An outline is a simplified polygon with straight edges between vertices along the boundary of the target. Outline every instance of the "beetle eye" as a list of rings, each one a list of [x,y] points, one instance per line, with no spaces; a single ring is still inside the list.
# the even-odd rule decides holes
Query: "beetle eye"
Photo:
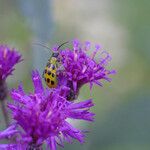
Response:
[[[59,53],[54,53],[53,52],[52,57],[58,57]]]

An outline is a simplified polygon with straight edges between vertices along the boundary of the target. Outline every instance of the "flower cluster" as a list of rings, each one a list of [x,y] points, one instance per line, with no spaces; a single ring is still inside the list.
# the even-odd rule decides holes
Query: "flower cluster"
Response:
[[[42,150],[43,144],[46,144],[47,149],[56,150],[58,145],[64,148],[63,142],[66,141],[70,143],[74,139],[75,139],[82,143],[84,142],[85,133],[86,132],[76,128],[69,123],[68,119],[76,119],[88,121],[93,121],[95,114],[90,112],[90,108],[94,105],[92,99],[87,100],[79,102],[75,101],[70,101],[77,99],[78,94],[81,87],[85,84],[90,83],[90,90],[94,83],[98,85],[102,86],[101,80],[105,80],[109,81],[111,80],[108,76],[115,73],[115,71],[106,69],[106,67],[111,58],[109,54],[105,51],[101,51],[101,57],[98,63],[94,58],[97,52],[100,51],[100,46],[96,45],[91,57],[87,55],[87,52],[90,48],[90,43],[86,42],[83,46],[78,40],[73,40],[73,49],[69,49],[61,50],[59,54],[60,66],[57,72],[58,84],[57,88],[44,88],[41,78],[37,70],[32,72],[32,79],[34,88],[34,92],[26,93],[23,88],[22,84],[19,85],[18,89],[13,89],[10,93],[13,102],[9,103],[7,107],[11,110],[11,114],[14,121],[10,127],[0,133],[0,139],[5,138],[9,139],[13,137],[13,140],[7,144],[0,144],[0,149],[19,150]],[[5,80],[7,76],[11,74],[13,70],[13,66],[20,61],[21,56],[17,52],[13,51],[10,52],[8,47],[2,46],[1,45],[0,50],[4,49],[0,54],[0,58],[1,70],[0,74],[2,80]],[[9,64],[9,60],[13,55],[13,58]],[[103,56],[104,53],[107,56]]]
[[[83,102],[74,103],[70,102],[65,99],[68,91],[68,87],[62,87],[61,89],[57,90],[44,89],[42,83],[39,73],[35,70],[32,75],[33,82],[34,86],[34,93],[26,94],[23,89],[21,84],[17,90],[12,90],[11,95],[12,99],[14,100],[14,104],[8,104],[8,106],[12,111],[12,115],[18,126],[23,130],[18,131],[19,136],[17,140],[19,142],[12,146],[16,146],[20,147],[22,145],[21,149],[40,147],[43,143],[47,143],[47,146],[51,148],[51,150],[56,150],[56,144],[63,146],[62,140],[64,139],[69,142],[71,142],[71,138],[74,138],[81,142],[84,142],[84,132],[80,130],[75,128],[69,123],[67,121],[68,118],[76,119],[80,119],[88,121],[93,121],[93,113],[89,112],[89,108],[93,106],[92,100],[87,100]],[[16,134],[16,132],[13,133]]]
[[[92,89],[93,84],[98,84],[96,85],[102,86],[102,82],[100,81],[104,80],[111,81],[111,77],[110,79],[108,75],[115,74],[115,70],[108,70],[106,67],[111,59],[111,57],[106,51],[102,50],[101,49],[100,45],[95,45],[95,49],[93,52],[91,57],[87,55],[87,51],[91,48],[91,46],[90,42],[85,42],[85,44],[80,43],[77,39],[72,42],[73,48],[71,49],[68,48],[64,50],[61,50],[60,54],[60,58],[62,66],[60,67],[64,68],[60,70],[58,76],[59,76],[60,84],[60,85],[64,85],[64,84],[69,87],[70,87],[70,94],[68,98],[69,100],[74,99],[76,99],[79,92],[80,86],[81,88],[84,84],[89,83],[90,85],[90,89]],[[99,60],[97,63],[96,60],[94,58],[98,51],[101,51]]]

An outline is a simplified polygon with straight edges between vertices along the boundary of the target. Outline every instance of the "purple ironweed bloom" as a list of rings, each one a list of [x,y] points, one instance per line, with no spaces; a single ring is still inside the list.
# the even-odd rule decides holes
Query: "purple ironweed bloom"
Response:
[[[18,52],[14,49],[9,48],[9,47],[4,45],[0,45],[0,100],[6,99],[5,98],[7,94],[7,89],[5,81],[8,75],[11,75],[14,69],[14,65],[20,62],[21,60],[21,56],[19,52]]]
[[[58,89],[44,89],[42,83],[41,78],[38,71],[33,71],[32,76],[33,83],[34,87],[34,93],[26,94],[23,89],[22,85],[19,86],[17,90],[16,89],[11,91],[11,96],[14,101],[15,102],[7,105],[11,109],[13,118],[18,126],[17,128],[19,132],[17,134],[17,142],[7,146],[18,147],[15,149],[21,150],[28,149],[33,150],[33,149],[37,150],[41,150],[44,143],[48,144],[47,145],[47,149],[56,150],[56,146],[57,144],[63,147],[63,141],[71,142],[72,137],[82,143],[84,142],[84,131],[75,128],[66,120],[70,118],[75,119],[79,119],[89,121],[93,121],[94,117],[93,113],[89,112],[89,109],[94,105],[91,99],[76,103],[67,101],[65,96],[68,94],[69,88],[64,86]]]
[[[59,72],[58,73],[60,85],[62,85],[62,84],[67,86],[71,89],[70,98],[75,99],[73,98],[77,97],[80,87],[82,87],[84,84],[89,83],[90,85],[90,89],[92,89],[93,84],[98,84],[96,85],[102,86],[102,82],[100,81],[104,80],[111,81],[111,79],[109,77],[110,74],[114,74],[116,70],[112,70],[106,69],[106,67],[111,59],[111,57],[106,51],[102,50],[101,49],[100,45],[95,45],[95,48],[91,56],[88,56],[87,53],[91,46],[90,42],[86,42],[83,44],[78,41],[79,40],[75,40],[72,42],[73,48],[74,49],[70,49],[68,48],[64,50],[61,50],[60,54],[60,58],[62,66]],[[98,51],[100,51],[100,55],[99,61],[96,61],[94,58]]]
[[[13,70],[15,69],[13,68],[15,64],[19,63],[21,60],[21,56],[19,52],[18,52],[14,49],[9,48],[9,47],[4,45],[0,45],[0,79],[2,80],[6,79],[8,75],[11,75]]]

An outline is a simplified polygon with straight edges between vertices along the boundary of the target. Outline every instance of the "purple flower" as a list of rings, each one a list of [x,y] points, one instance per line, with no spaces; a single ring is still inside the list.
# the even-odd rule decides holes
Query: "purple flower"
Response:
[[[14,69],[15,68],[13,68],[15,64],[19,63],[21,60],[21,56],[19,52],[18,52],[14,49],[9,48],[9,47],[4,45],[0,45],[0,79],[2,80],[6,79],[8,75],[11,75]]]
[[[13,118],[18,126],[17,143],[10,144],[18,149],[40,149],[45,142],[47,145],[47,149],[56,150],[56,146],[57,144],[63,147],[63,141],[71,142],[72,137],[82,143],[84,142],[84,131],[75,128],[69,123],[67,121],[68,118],[85,120],[88,121],[93,121],[94,114],[88,111],[93,104],[91,99],[81,102],[76,103],[70,102],[66,100],[66,95],[68,94],[69,88],[63,86],[59,89],[44,89],[39,73],[37,71],[33,71],[32,77],[34,88],[34,93],[26,94],[23,89],[22,85],[19,86],[17,90],[11,90],[11,96],[14,101],[14,104],[8,104],[8,107],[11,109]]]
[[[15,68],[13,68],[15,64],[19,63],[21,60],[21,55],[14,49],[10,49],[8,46],[0,45],[0,100],[4,100],[6,98],[7,94],[7,86],[5,82],[6,79],[8,75],[11,75],[14,69]]]
[[[90,89],[92,89],[93,84],[98,84],[96,85],[102,86],[102,82],[100,81],[104,80],[111,81],[110,77],[108,76],[115,73],[115,70],[112,70],[106,69],[106,67],[111,59],[111,56],[105,51],[101,50],[101,48],[99,45],[95,45],[95,48],[93,52],[91,57],[87,55],[87,51],[89,50],[91,46],[90,42],[85,42],[85,44],[80,43],[78,40],[74,40],[72,44],[73,44],[73,49],[66,49],[61,51],[60,54],[61,62],[62,66],[58,74],[59,78],[60,85],[62,85],[62,84],[67,86],[71,89],[70,98],[74,99],[78,94],[80,87],[85,84],[88,83],[90,84]],[[96,61],[94,58],[98,51],[100,51],[100,55],[99,61]],[[71,97],[74,96],[74,98]],[[75,96],[74,94],[75,92]]]

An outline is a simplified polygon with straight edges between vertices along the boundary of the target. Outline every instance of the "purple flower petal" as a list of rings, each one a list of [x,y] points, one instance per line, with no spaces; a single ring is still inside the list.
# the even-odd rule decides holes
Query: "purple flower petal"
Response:
[[[16,127],[18,126],[15,125],[13,125],[9,127],[8,128],[1,132],[0,133],[0,139],[9,138],[19,132],[18,131],[17,129],[16,131]]]
[[[56,150],[56,142],[54,137],[50,137],[49,141],[50,149],[52,150]]]
[[[35,92],[36,93],[40,93],[44,91],[44,89],[42,83],[41,78],[37,70],[35,71],[33,71],[32,74],[32,78],[34,86]]]

